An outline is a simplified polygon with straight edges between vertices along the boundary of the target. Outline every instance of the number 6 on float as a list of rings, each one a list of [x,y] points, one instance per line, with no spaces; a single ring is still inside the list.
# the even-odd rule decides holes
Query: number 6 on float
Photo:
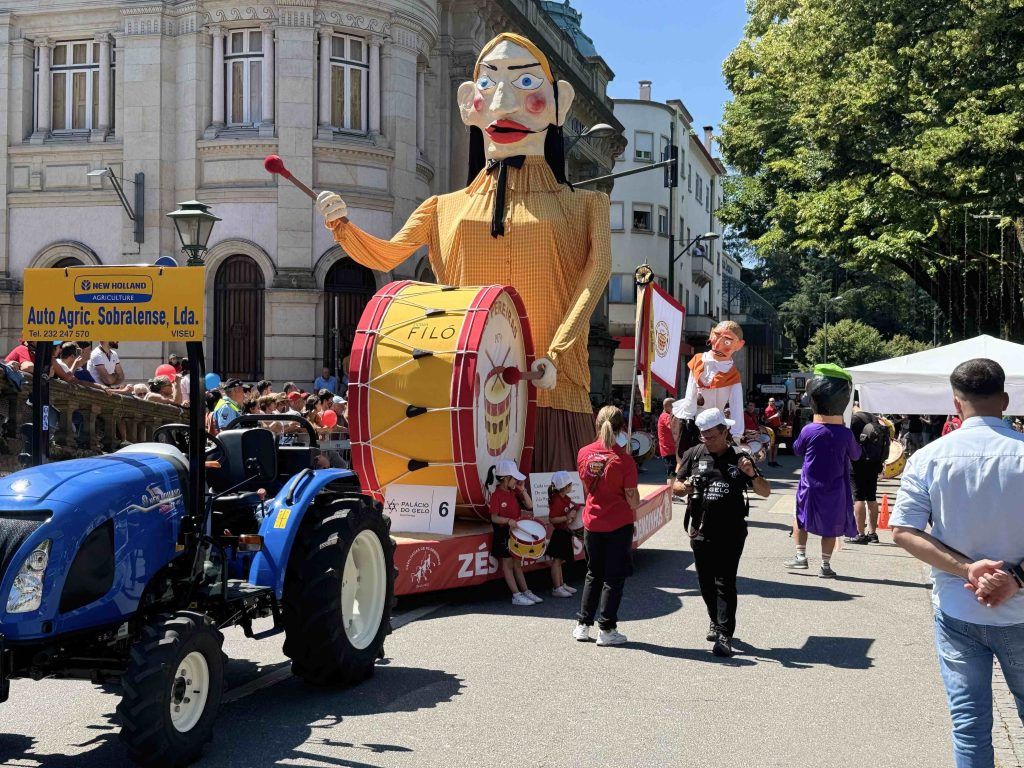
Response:
[[[350,364],[350,428],[353,464],[365,491],[383,500],[384,489],[393,484],[455,486],[459,510],[486,517],[485,481],[488,470],[502,458],[514,460],[523,472],[528,472],[532,456],[536,393],[521,373],[528,371],[533,360],[533,345],[523,303],[513,288],[498,286],[460,288],[402,281],[386,285],[370,300],[357,327]]]

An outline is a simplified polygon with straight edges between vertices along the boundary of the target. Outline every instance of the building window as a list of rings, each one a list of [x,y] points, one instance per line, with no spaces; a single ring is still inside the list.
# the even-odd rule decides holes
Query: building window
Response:
[[[343,35],[333,35],[331,41],[331,125],[337,129],[359,132],[367,132],[367,82],[369,69],[367,44],[364,39]]]
[[[609,283],[608,295],[610,303],[622,303],[631,304],[635,302],[635,284],[633,274],[617,273],[611,275]]]
[[[690,302],[690,290],[686,288],[685,295],[685,302],[684,306],[689,312]]]
[[[687,166],[687,191],[692,193],[693,189],[692,178],[693,180],[692,164],[688,163]]]
[[[658,212],[658,235],[668,235],[668,212],[666,207],[659,207]]]
[[[634,160],[642,162],[649,162],[653,161],[653,157],[654,145],[653,146],[654,137],[652,133],[638,131],[635,133],[634,152]]]
[[[610,229],[613,231],[624,231],[624,206],[622,202],[610,202]]]
[[[664,277],[656,276],[655,280],[658,286],[667,292],[668,290],[668,280]]]
[[[664,160],[668,159],[667,146],[668,148],[669,141],[668,137],[661,136],[660,141],[659,160]]]
[[[650,205],[634,204],[632,211],[632,225],[633,231],[638,232],[653,233],[652,222],[652,211]]]
[[[99,112],[99,43],[91,41],[70,41],[54,43],[51,54],[51,128],[54,133],[84,131],[97,127]],[[36,52],[36,79],[38,80],[39,48]]]
[[[256,126],[262,121],[262,86],[263,46],[262,31],[258,30],[237,30],[229,32],[225,54],[226,80],[227,124],[234,126]]]
[[[703,203],[703,180],[699,173],[696,177],[696,185],[695,196],[698,203]]]

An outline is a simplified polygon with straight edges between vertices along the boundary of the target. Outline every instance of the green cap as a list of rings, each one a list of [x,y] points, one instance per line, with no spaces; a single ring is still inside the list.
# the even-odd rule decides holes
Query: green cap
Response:
[[[817,376],[822,376],[832,378],[837,378],[852,382],[852,376],[842,368],[836,364],[830,363],[820,364],[814,366],[813,373]]]

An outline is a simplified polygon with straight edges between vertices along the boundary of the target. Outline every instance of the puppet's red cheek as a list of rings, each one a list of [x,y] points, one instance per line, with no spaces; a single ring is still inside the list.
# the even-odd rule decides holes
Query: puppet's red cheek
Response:
[[[526,97],[525,104],[526,110],[534,115],[542,112],[547,108],[547,100],[542,94],[533,93]]]
[[[472,104],[474,111],[479,112],[483,111],[484,105],[484,98],[478,94],[474,96]]]

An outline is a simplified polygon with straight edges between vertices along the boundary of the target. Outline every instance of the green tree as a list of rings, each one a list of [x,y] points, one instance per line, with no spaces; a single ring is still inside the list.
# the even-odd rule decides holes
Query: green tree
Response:
[[[864,323],[847,318],[818,329],[811,338],[804,351],[804,365],[806,370],[810,370],[813,365],[825,362],[832,362],[844,367],[854,366],[884,358],[884,344],[881,334],[874,328]],[[827,335],[827,356],[825,348]]]
[[[897,334],[884,344],[884,358],[893,358],[927,350],[933,348],[930,343],[915,340],[903,334]]]
[[[1024,336],[1020,296],[1024,281],[1024,195],[1018,178],[1024,164],[1024,0],[749,0],[750,20],[743,40],[725,62],[724,73],[735,98],[726,107],[721,143],[726,161],[741,174],[727,185],[729,196],[721,218],[752,242],[759,253],[780,280],[792,280],[792,261],[805,266],[815,254],[826,254],[852,273],[868,273],[893,284],[907,278],[932,298],[957,338],[982,331],[1004,336]]]

